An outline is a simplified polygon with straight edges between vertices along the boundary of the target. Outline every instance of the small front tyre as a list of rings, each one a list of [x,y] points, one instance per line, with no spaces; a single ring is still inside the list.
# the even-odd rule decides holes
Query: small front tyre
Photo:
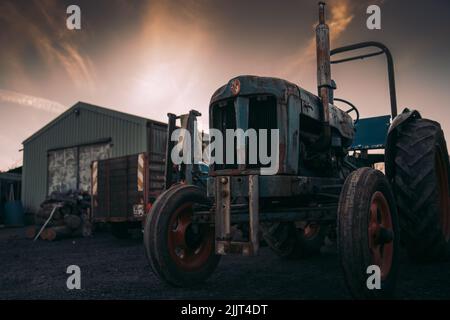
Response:
[[[338,248],[345,281],[350,292],[354,297],[363,299],[374,298],[387,298],[393,295],[397,276],[399,243],[398,230],[398,221],[395,200],[388,181],[380,171],[369,168],[361,168],[348,175],[340,195],[338,210]],[[380,271],[380,288],[373,287],[377,281],[368,278],[375,274],[369,266],[378,266]]]
[[[207,224],[196,224],[192,222],[193,205],[207,205],[207,199],[203,190],[198,187],[190,185],[176,185],[161,194],[152,207],[144,229],[144,242],[146,254],[154,273],[162,280],[174,286],[181,287],[187,287],[196,285],[206,280],[216,268],[221,256],[215,255],[215,245],[214,228]]]

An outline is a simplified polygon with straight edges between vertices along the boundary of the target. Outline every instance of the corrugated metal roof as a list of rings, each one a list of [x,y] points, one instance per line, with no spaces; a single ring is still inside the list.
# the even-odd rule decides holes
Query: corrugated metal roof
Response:
[[[163,124],[165,123],[130,114],[110,109],[87,103],[80,101],[61,114],[39,130],[22,142],[24,144],[28,143],[45,132],[56,124],[60,121],[74,112],[78,109],[83,109],[87,110],[104,115],[115,118],[120,118],[127,121],[145,126],[149,122]]]

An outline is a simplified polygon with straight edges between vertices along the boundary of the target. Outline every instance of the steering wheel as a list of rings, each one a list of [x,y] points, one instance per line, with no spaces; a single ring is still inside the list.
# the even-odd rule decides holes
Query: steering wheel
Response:
[[[350,102],[346,100],[339,98],[334,98],[334,101],[337,101],[342,102],[350,106],[351,108],[346,111],[344,111],[348,114],[352,112],[353,110],[356,114],[356,119],[354,120],[354,124],[355,124],[359,121],[360,115],[358,110],[355,105],[354,105]]]

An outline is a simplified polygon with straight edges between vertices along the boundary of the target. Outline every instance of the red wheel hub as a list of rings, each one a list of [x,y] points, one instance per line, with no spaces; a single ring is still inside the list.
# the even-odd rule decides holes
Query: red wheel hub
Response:
[[[388,275],[390,271],[392,263],[394,246],[393,241],[394,234],[393,233],[393,228],[391,215],[389,205],[385,197],[381,192],[377,191],[373,195],[371,199],[368,231],[369,237],[369,246],[371,254],[372,263],[379,266],[381,271],[381,279],[384,280]]]
[[[305,239],[311,239],[313,238],[319,233],[320,229],[320,225],[316,224],[308,224],[303,230]]]
[[[442,151],[438,148],[435,155],[436,167],[436,171],[438,182],[439,203],[440,215],[440,220],[442,227],[442,231],[447,242],[450,238],[450,203],[448,173],[447,165],[443,159],[442,155]]]
[[[171,218],[169,225],[168,236],[168,245],[169,253],[177,265],[182,269],[186,271],[192,271],[202,267],[206,263],[214,249],[214,231],[209,225],[203,224],[192,224],[192,207],[193,203],[187,203],[178,208]]]

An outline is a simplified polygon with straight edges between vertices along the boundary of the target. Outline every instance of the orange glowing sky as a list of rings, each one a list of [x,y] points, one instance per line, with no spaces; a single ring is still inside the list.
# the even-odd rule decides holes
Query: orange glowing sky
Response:
[[[313,27],[317,19],[317,1],[197,0],[141,0],[78,0],[0,0],[0,171],[21,163],[21,142],[63,111],[78,101],[84,101],[153,119],[165,121],[167,112],[182,113],[194,108],[202,112],[203,127],[207,127],[208,102],[214,90],[236,75],[251,74],[285,78],[312,92],[316,92],[314,33]],[[331,29],[332,47],[363,41],[372,40],[384,42],[394,54],[399,110],[406,106],[418,109],[424,116],[441,122],[447,137],[450,137],[450,119],[448,110],[450,70],[450,45],[446,39],[450,26],[450,4],[444,1],[368,0],[329,0],[328,5],[328,23]],[[390,113],[384,58],[378,57],[365,62],[354,62],[333,67],[333,77],[339,85],[335,95],[351,101],[358,106],[363,117]],[[71,4],[79,4],[82,14],[82,31],[70,31],[65,28],[66,7]],[[382,11],[382,30],[371,31],[366,28],[366,9],[369,4],[378,4]]]

